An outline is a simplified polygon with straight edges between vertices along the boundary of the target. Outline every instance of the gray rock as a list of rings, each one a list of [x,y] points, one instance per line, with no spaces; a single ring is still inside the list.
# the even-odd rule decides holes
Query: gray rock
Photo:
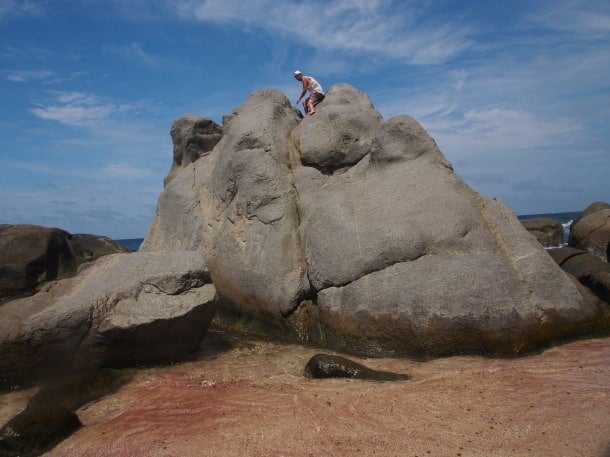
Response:
[[[346,84],[338,84],[331,87],[324,100],[318,107],[315,115],[306,117],[292,132],[291,138],[300,154],[300,159],[304,165],[312,166],[327,173],[356,163],[369,153],[372,142],[382,122],[382,117],[374,108],[367,95]]]
[[[224,119],[224,137],[210,153],[176,175],[159,200],[158,211],[144,244],[146,250],[171,250],[180,245],[199,250],[206,259],[221,300],[219,324],[230,328],[280,336],[363,355],[390,354],[521,353],[560,339],[609,330],[610,317],[604,304],[588,296],[562,271],[507,207],[498,201],[478,195],[461,180],[423,127],[406,115],[383,122],[365,95],[344,83],[331,88],[315,115],[301,120],[284,96],[274,91],[258,91]]]
[[[584,249],[599,259],[606,262],[610,261],[609,255],[610,251],[610,205],[603,202],[596,202],[583,211],[575,221],[571,225],[568,245],[575,248]]]
[[[535,218],[527,219],[521,221],[526,229],[545,247],[559,246],[563,244],[564,234],[563,227],[560,221],[552,218],[544,217],[539,217]]]
[[[188,114],[181,117],[175,121],[171,129],[171,135],[173,142],[173,161],[172,166],[168,175],[164,180],[164,184],[167,185],[179,171],[197,160],[201,157],[207,155],[222,138],[222,127],[214,122],[211,118],[197,116]]]
[[[216,308],[215,291],[203,259],[195,252],[117,254],[104,257],[88,265],[78,276],[45,285],[40,292],[30,297],[12,301],[0,307],[0,387],[6,387],[75,370],[91,369],[103,366],[115,366],[171,360],[196,349],[212,318]]]
[[[257,314],[263,313],[276,322],[297,306],[308,285],[298,232],[298,218],[291,166],[287,152],[287,137],[299,122],[298,113],[281,93],[273,90],[262,90],[254,93],[225,120],[225,136],[208,156],[200,159],[175,177],[162,194],[155,219],[141,248],[142,251],[171,250],[178,246],[188,249],[199,249],[207,260],[218,292],[227,304],[235,302],[240,310]]]

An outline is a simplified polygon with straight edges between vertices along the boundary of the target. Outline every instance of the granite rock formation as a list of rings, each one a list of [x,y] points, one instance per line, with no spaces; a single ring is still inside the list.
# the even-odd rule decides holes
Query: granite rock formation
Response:
[[[141,251],[197,250],[205,258],[220,299],[218,325],[274,335],[363,355],[388,354],[418,354],[441,355],[468,352],[517,354],[560,339],[608,330],[608,306],[584,296],[503,203],[476,193],[461,180],[423,127],[408,115],[383,120],[366,95],[345,83],[333,86],[313,116],[302,119],[284,95],[274,90],[257,91],[223,120],[223,136],[213,149],[175,174],[159,198],[157,211]],[[188,143],[188,138],[174,138],[174,143]]]

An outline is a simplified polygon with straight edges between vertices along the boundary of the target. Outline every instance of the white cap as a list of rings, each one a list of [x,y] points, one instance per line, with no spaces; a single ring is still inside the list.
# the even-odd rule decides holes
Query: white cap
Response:
[[[295,71],[294,72],[294,76],[296,76],[302,74],[301,71],[297,70]]]

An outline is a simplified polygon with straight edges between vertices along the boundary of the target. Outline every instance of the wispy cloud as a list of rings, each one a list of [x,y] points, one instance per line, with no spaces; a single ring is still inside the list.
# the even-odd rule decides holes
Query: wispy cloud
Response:
[[[141,43],[134,42],[124,45],[113,44],[104,46],[103,51],[120,57],[127,60],[141,63],[150,66],[156,65],[159,62],[160,58],[146,51]]]
[[[55,76],[54,72],[50,70],[4,70],[5,76],[8,81],[19,83],[23,83],[35,80],[47,80]]]
[[[126,104],[119,104],[103,97],[92,94],[80,92],[55,92],[54,99],[48,103],[40,103],[38,107],[31,109],[31,112],[40,119],[56,121],[64,125],[77,126],[87,126],[108,118],[114,114],[132,110],[133,106]]]
[[[42,13],[43,9],[39,2],[28,0],[0,0],[0,24],[8,19],[25,15],[37,15]]]
[[[50,85],[57,84],[77,79],[87,75],[88,73],[84,71],[73,72],[66,75],[59,75],[54,71],[46,69],[40,69],[36,70],[3,70],[6,80],[15,83],[22,83],[39,82]]]
[[[531,16],[529,20],[544,28],[562,32],[566,32],[586,38],[599,38],[610,34],[610,3],[593,0],[568,0],[561,2],[545,3],[539,6],[538,12]]]
[[[106,165],[102,170],[104,176],[110,179],[129,180],[139,179],[152,176],[152,169],[140,166],[136,166],[125,162],[113,162]]]
[[[328,2],[319,0],[304,2],[289,1],[281,2],[270,0],[182,0],[171,4],[174,10],[181,18],[194,19],[202,22],[251,26],[278,33],[288,38],[301,41],[319,49],[372,54],[382,57],[399,59],[405,62],[419,64],[430,64],[442,62],[455,56],[472,44],[467,28],[453,24],[448,20],[431,23],[424,19],[427,6],[414,2],[404,2],[400,8],[396,3],[379,0],[356,0]]]

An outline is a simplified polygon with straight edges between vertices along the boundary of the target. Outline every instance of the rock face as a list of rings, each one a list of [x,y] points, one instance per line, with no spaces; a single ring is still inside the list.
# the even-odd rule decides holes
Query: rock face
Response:
[[[596,202],[587,207],[571,225],[568,245],[575,248],[582,249],[587,251],[599,259],[606,262],[610,261],[610,205],[604,202]]]
[[[69,372],[108,366],[113,367],[170,360],[196,349],[215,312],[215,290],[204,262],[196,252],[177,252],[173,253],[139,253],[110,255],[91,263],[76,277],[46,284],[36,295],[12,301],[0,307],[0,389]]]
[[[398,116],[384,122],[366,95],[344,83],[332,87],[314,115],[301,120],[284,95],[273,90],[257,91],[223,120],[223,137],[213,149],[174,176],[159,199],[157,213],[140,250],[147,251],[199,250],[206,260],[221,300],[219,325],[286,337],[362,355],[389,354],[449,354],[467,352],[516,354],[559,339],[608,329],[609,316],[607,306],[583,296],[576,285],[565,275],[504,204],[475,193],[457,175],[427,132],[410,116]]]
[[[522,220],[524,227],[545,247],[559,246],[563,244],[564,233],[562,223],[556,219],[545,217],[539,217],[530,219]]]
[[[110,253],[127,252],[123,247],[107,238],[94,235],[72,235],[64,230],[33,225],[14,225],[2,224],[0,228],[0,303],[13,296],[33,291],[40,284],[46,281],[73,276],[76,272],[79,265]]]
[[[164,184],[167,185],[179,170],[183,169],[189,164],[210,152],[222,137],[222,127],[217,124],[211,119],[207,117],[201,117],[187,114],[175,121],[170,132],[174,144],[173,153],[173,163],[168,176],[164,179]]]

